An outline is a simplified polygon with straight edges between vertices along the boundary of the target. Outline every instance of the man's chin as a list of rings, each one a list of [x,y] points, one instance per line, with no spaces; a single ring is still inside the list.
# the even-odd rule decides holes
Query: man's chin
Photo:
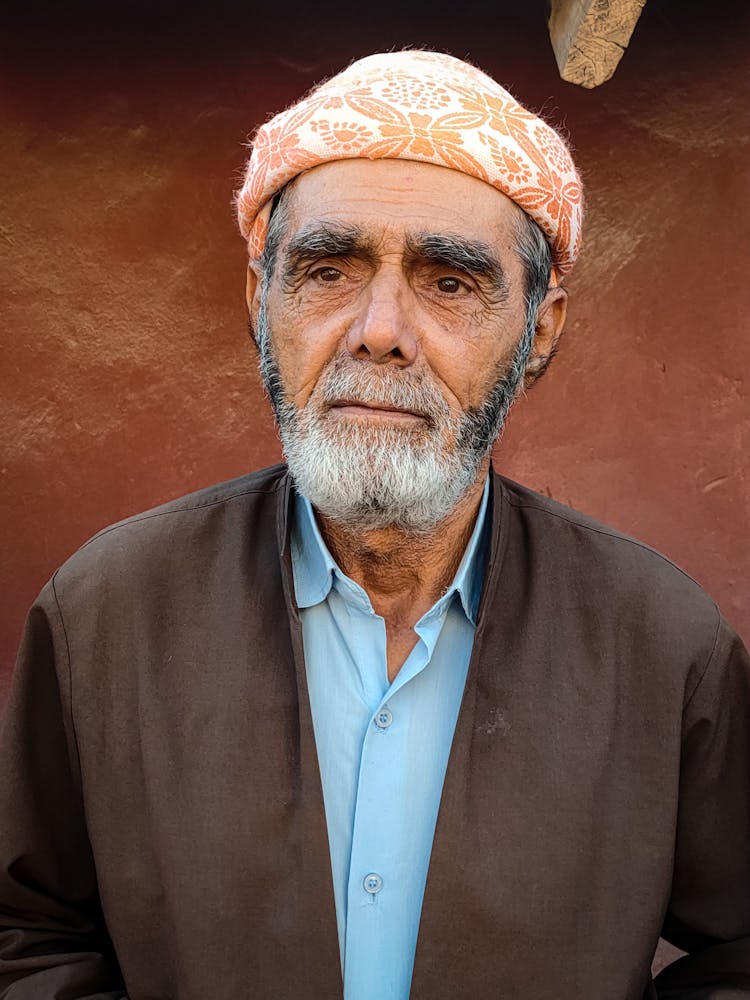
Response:
[[[415,448],[412,443],[406,448],[380,447],[350,449],[339,440],[334,447],[288,449],[286,453],[291,473],[299,492],[306,496],[320,513],[334,521],[361,531],[368,531],[392,527],[410,535],[430,533],[455,507],[475,477],[476,470],[451,461],[433,450]]]

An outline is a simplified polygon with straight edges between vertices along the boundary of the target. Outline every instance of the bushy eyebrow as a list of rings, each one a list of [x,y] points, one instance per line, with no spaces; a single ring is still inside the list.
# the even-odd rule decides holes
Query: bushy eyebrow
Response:
[[[375,260],[376,252],[374,241],[358,227],[342,225],[314,223],[294,235],[286,248],[282,270],[282,277],[288,280],[293,278],[303,266],[315,261],[329,257],[356,257],[370,261]]]
[[[407,237],[407,252],[414,261],[420,260],[457,269],[480,279],[484,279],[496,293],[505,298],[509,292],[507,278],[501,262],[491,247],[484,242],[465,238],[457,235],[428,233],[424,232]]]
[[[411,264],[428,263],[446,266],[471,275],[486,282],[494,293],[504,300],[509,294],[508,282],[501,262],[491,247],[482,241],[469,239],[455,234],[421,232],[407,235],[405,243],[407,261]],[[373,264],[377,262],[378,244],[375,238],[357,226],[332,223],[311,223],[292,237],[283,254],[282,281],[292,285],[303,268],[316,261],[331,257],[356,258]]]

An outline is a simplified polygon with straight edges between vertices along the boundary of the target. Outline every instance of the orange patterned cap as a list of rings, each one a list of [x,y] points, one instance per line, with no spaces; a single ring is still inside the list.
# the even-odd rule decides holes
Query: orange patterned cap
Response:
[[[476,67],[446,54],[416,50],[369,55],[315,88],[304,98],[257,129],[243,185],[236,198],[239,225],[252,258],[261,256],[273,196],[298,174],[322,163],[349,158],[397,158],[434,163],[477,177],[506,194],[540,226],[551,246],[554,266],[560,275],[571,269],[581,245],[582,185],[566,144],[547,123],[521,106],[506,90]]]

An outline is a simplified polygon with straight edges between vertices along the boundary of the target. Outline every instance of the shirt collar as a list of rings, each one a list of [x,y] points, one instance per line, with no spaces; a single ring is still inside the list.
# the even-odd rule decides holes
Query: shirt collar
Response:
[[[295,598],[299,608],[306,608],[325,601],[332,586],[334,572],[341,572],[329,551],[321,535],[309,499],[295,492],[293,496],[294,504],[291,538],[291,553],[294,576]]]
[[[489,541],[489,519],[487,515],[490,487],[489,475],[486,480],[473,531],[450,589],[458,592],[467,618],[475,625],[482,593],[487,549]]]
[[[301,610],[325,601],[333,584],[334,573],[342,580],[349,580],[338,566],[322,538],[310,501],[300,494],[294,494],[294,507],[291,538],[291,551],[296,603]],[[488,540],[487,510],[490,485],[488,476],[486,481],[473,531],[452,583],[438,603],[444,605],[449,601],[454,592],[458,592],[466,617],[475,625],[483,586],[484,569]]]

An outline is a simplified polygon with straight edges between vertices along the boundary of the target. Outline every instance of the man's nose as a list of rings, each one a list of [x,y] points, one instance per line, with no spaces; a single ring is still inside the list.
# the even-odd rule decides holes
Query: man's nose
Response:
[[[348,330],[346,338],[346,347],[353,356],[379,363],[397,363],[403,367],[414,362],[417,352],[417,340],[414,323],[414,313],[410,290],[402,278],[384,277],[375,277],[363,295],[360,313]]]

